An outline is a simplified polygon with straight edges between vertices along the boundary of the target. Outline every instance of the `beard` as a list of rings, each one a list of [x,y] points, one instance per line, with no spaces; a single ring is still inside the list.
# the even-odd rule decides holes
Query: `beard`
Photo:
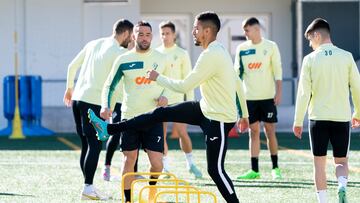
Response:
[[[150,47],[150,43],[146,44],[140,43],[136,45],[138,46],[137,47],[141,50],[145,51],[149,49]]]
[[[123,42],[120,46],[125,47],[123,48],[128,48],[128,45],[131,41],[131,36],[129,35]]]
[[[194,40],[193,39],[194,42],[195,47],[196,46],[200,46],[201,44],[195,37]]]
[[[123,42],[120,46],[125,47],[123,48],[128,48],[128,43],[127,42]]]

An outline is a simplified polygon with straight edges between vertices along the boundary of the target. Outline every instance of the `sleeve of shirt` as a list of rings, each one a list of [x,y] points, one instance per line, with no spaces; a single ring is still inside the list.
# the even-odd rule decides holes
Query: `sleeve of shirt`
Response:
[[[216,69],[213,63],[215,55],[214,54],[210,54],[210,52],[205,53],[203,52],[199,57],[199,58],[194,68],[187,76],[184,80],[177,80],[171,79],[165,76],[161,75],[158,76],[157,81],[158,84],[171,90],[182,93],[186,93],[198,86],[212,76],[216,71]]]
[[[119,83],[116,88],[117,89],[113,92],[113,96],[111,98],[110,105],[110,109],[113,110],[114,110],[116,103],[121,103],[123,102],[119,99],[122,98],[123,94],[123,79],[121,79]]]
[[[158,69],[159,73],[160,74],[165,76],[166,77],[171,77],[170,66],[171,63],[169,58],[167,57],[165,57],[166,59],[161,69]],[[165,87],[162,91],[160,95],[158,96],[163,96],[167,98],[168,99],[170,98],[173,93],[172,91]]]
[[[76,73],[81,66],[84,60],[86,52],[86,45],[77,55],[70,63],[68,66],[67,77],[66,89],[67,88],[73,88],[74,86],[74,82],[76,74]]]
[[[358,69],[351,55],[351,63],[349,75],[350,80],[350,88],[353,104],[354,107],[353,118],[360,119],[360,77]]]
[[[246,98],[243,87],[243,83],[238,75],[238,73],[235,77],[236,83],[236,103],[238,111],[239,117],[242,118],[248,118],[249,116],[246,102]]]
[[[241,77],[240,76],[240,58],[239,54],[240,50],[240,46],[239,45],[236,49],[234,63],[234,68],[236,72],[237,76]]]
[[[303,126],[304,117],[306,113],[310,99],[311,95],[311,83],[310,70],[311,68],[309,62],[309,58],[305,57],[303,61],[303,65],[302,65],[300,77],[299,81],[297,94],[295,111],[294,122],[294,126]]]
[[[108,108],[113,109],[110,107],[114,107],[116,102],[115,101],[116,98],[112,99],[114,92],[116,89],[116,87],[120,81],[123,75],[123,73],[119,66],[120,66],[120,57],[118,57],[114,62],[111,70],[109,75],[108,75],[107,79],[104,84],[102,91],[101,98],[101,106],[104,108]]]
[[[183,79],[191,72],[192,68],[192,66],[189,54],[187,53],[189,52],[185,52],[183,59],[181,69],[182,67],[182,74],[181,78]],[[186,93],[186,101],[190,101],[194,100],[194,90],[190,90],[190,91]]]
[[[272,53],[271,59],[272,67],[275,79],[276,80],[282,80],[282,70],[281,57],[280,52],[277,45],[275,43],[273,49],[273,55]]]

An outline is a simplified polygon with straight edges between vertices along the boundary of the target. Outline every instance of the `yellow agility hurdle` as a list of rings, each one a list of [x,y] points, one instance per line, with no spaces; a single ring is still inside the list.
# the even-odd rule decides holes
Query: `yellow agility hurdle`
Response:
[[[157,202],[157,199],[162,195],[168,194],[171,195],[177,194],[175,195],[182,194],[197,194],[198,202],[199,203],[201,203],[201,195],[207,195],[212,197],[214,201],[214,203],[217,203],[217,199],[214,193],[206,191],[179,191],[176,190],[172,191],[161,191],[155,194],[154,201],[155,202]],[[175,202],[178,203],[178,201]]]
[[[133,181],[131,185],[131,199],[133,200],[135,190],[135,186],[137,183],[144,182],[154,181],[158,182],[169,183],[174,183],[176,187],[177,186],[182,186],[186,185],[190,186],[190,183],[184,180],[175,178],[176,179],[169,178],[171,179],[138,179]],[[154,186],[156,187],[150,188],[152,189],[156,189],[159,185]],[[151,191],[150,189],[149,192]]]
[[[150,203],[157,202],[160,196],[164,196],[165,194],[175,196],[175,202],[178,203],[179,201],[179,194],[186,194],[186,202],[189,203],[191,195],[197,195],[197,203],[201,203],[201,196],[204,195],[212,197],[214,203],[217,203],[217,198],[215,194],[211,192],[202,191],[195,187],[190,185],[190,183],[182,179],[178,179],[175,175],[171,173],[153,172],[130,172],[132,173],[127,173],[122,176],[121,195],[122,193],[122,202],[124,202],[124,181],[128,176],[141,175],[159,176],[166,175],[171,178],[167,179],[139,179],[132,181],[131,186],[131,203],[135,202],[134,201],[134,197],[135,187],[136,183],[153,181],[167,183],[172,183],[175,185],[147,185],[141,188],[139,192],[139,203],[145,202]],[[142,196],[146,189],[149,190],[149,200],[143,200]],[[171,190],[166,190],[157,192],[157,189],[173,189]],[[150,199],[150,192],[154,197]]]
[[[193,186],[189,185],[149,185],[142,187],[139,193],[139,202],[140,202],[144,201],[142,199],[143,191],[147,189],[149,190],[154,189],[174,189],[177,191],[176,194],[176,201],[174,202],[179,202],[178,191],[179,189],[183,191],[183,190],[187,190],[183,192],[186,192],[191,190],[194,191],[199,191],[199,189]],[[190,193],[186,193],[187,196],[186,201],[187,199],[187,203],[189,203],[190,199]],[[154,202],[156,202],[155,200]]]
[[[121,189],[121,194],[122,202],[124,202],[124,184],[125,178],[129,176],[140,175],[150,175],[158,176],[165,175],[170,177],[167,182],[173,181],[174,183],[174,180],[177,180],[177,178],[174,174],[170,173],[156,172],[131,172],[127,173],[122,176]],[[166,180],[160,179],[141,179],[139,180],[134,180],[132,184],[131,185],[131,198],[132,196],[133,197],[133,187],[135,183],[140,182],[156,181],[161,182],[166,182]],[[180,182],[188,184],[186,181],[180,181]],[[132,203],[133,202],[133,198],[132,199]]]

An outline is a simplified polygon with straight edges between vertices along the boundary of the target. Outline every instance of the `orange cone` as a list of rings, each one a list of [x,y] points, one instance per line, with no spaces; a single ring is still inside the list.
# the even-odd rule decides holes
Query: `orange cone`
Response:
[[[228,135],[230,137],[235,137],[233,138],[239,137],[239,135],[237,131],[237,128],[234,126],[230,131]]]

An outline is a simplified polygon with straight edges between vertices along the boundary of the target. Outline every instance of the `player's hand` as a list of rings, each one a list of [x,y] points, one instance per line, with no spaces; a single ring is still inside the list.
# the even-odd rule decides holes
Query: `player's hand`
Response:
[[[155,99],[155,100],[157,104],[157,106],[159,106],[163,107],[168,105],[168,99],[166,97],[162,96],[158,97],[160,98]]]
[[[156,80],[159,75],[159,73],[158,72],[154,70],[151,70],[147,72],[147,79],[154,81],[156,81]]]
[[[352,118],[351,123],[351,127],[354,128],[359,128],[360,126],[360,119]]]
[[[282,97],[282,96],[281,92],[277,93],[276,92],[274,99],[274,104],[275,106],[280,105]]]
[[[303,138],[302,137],[303,126],[302,128],[302,126],[293,126],[293,132],[295,136],[299,139]]]
[[[72,102],[71,97],[72,99],[73,89],[71,88],[67,88],[64,94],[63,101],[65,105],[65,106],[70,107],[72,106]]]
[[[249,122],[248,118],[240,118],[237,122],[237,126],[239,130],[240,133],[243,133],[247,131],[249,127]]]
[[[106,120],[107,120],[112,116],[112,112],[111,111],[109,108],[106,108],[102,107],[100,111],[100,117]]]

